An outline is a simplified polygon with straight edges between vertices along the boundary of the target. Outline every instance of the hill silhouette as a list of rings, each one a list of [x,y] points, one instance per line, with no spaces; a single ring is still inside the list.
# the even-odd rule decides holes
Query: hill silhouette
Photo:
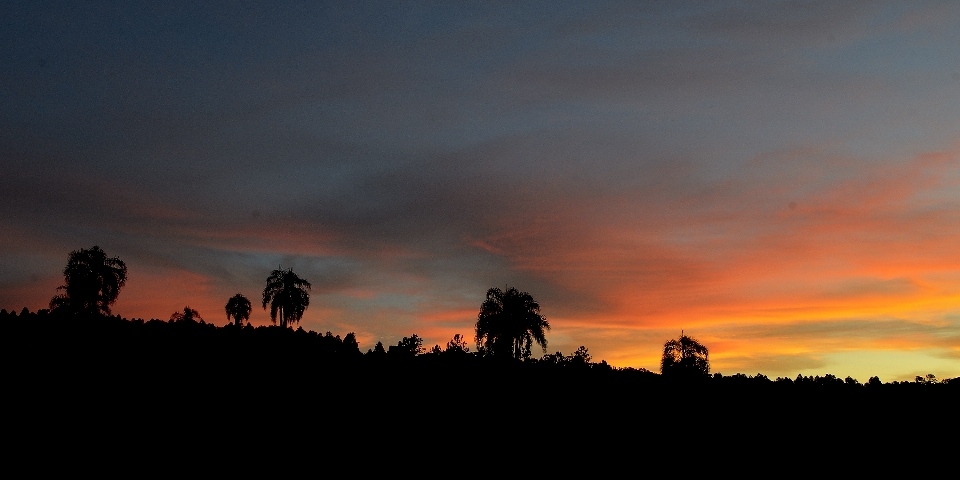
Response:
[[[288,452],[322,452],[323,458],[389,474],[400,462],[440,460],[479,456],[489,465],[510,465],[518,449],[559,469],[569,464],[601,469],[635,465],[639,454],[647,466],[680,461],[703,465],[736,455],[772,457],[786,451],[846,452],[852,446],[874,452],[933,444],[932,437],[918,438],[907,433],[925,413],[948,419],[960,395],[960,381],[859,384],[830,376],[772,380],[760,374],[752,376],[666,377],[650,371],[589,362],[585,353],[526,361],[451,350],[425,354],[361,353],[356,342],[337,335],[279,327],[219,326],[190,320],[168,321],[85,315],[61,315],[23,310],[20,314],[0,312],[7,437],[16,440],[7,455],[16,459],[30,458],[38,452],[73,455],[81,465],[120,473],[124,464],[180,471],[199,468],[246,471],[251,462],[266,462],[270,472],[306,468]],[[244,445],[266,446],[271,452],[244,454]]]

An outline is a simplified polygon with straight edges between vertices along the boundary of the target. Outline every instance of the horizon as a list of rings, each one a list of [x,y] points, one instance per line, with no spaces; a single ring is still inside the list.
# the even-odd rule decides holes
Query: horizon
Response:
[[[612,366],[658,370],[663,344],[684,332],[710,349],[711,372],[792,377],[822,375],[902,381],[932,373],[939,378],[960,378],[960,69],[960,4],[713,3],[675,2],[664,4],[549,2],[483,6],[268,2],[232,8],[175,2],[159,5],[0,4],[0,62],[8,67],[0,79],[0,250],[0,308],[11,311],[48,309],[70,252],[96,245],[127,263],[128,279],[111,311],[126,318],[162,319],[189,305],[209,323],[225,324],[224,304],[238,292],[253,302],[252,325],[271,324],[259,302],[266,278],[276,267],[291,268],[314,286],[301,325],[306,330],[356,333],[362,351],[417,333],[427,348],[461,334],[470,340],[487,288],[510,286],[531,294],[549,323],[547,353],[572,354],[581,344]]]

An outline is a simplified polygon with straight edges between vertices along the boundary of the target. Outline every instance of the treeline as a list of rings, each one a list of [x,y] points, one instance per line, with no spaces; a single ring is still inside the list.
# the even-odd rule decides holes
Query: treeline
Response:
[[[679,382],[709,388],[793,390],[824,389],[849,391],[875,388],[948,386],[960,391],[960,379],[938,379],[931,374],[911,381],[883,383],[876,376],[863,383],[849,376],[842,379],[831,374],[772,379],[762,374],[713,375],[670,377],[643,369],[611,367],[605,360],[594,362],[587,348],[582,346],[570,356],[559,352],[521,360],[471,352],[462,336],[457,335],[443,347],[424,348],[420,337],[414,334],[387,348],[380,342],[364,351],[351,331],[344,336],[276,326],[219,326],[182,315],[166,320],[128,319],[97,314],[53,313],[44,309],[33,313],[24,307],[20,312],[0,310],[0,328],[6,353],[19,352],[18,359],[29,358],[37,365],[49,362],[99,368],[99,372],[121,372],[128,375],[205,371],[208,367],[230,377],[288,372],[321,372],[347,375],[395,373],[400,369],[424,375],[430,370],[438,375],[485,375],[485,370],[494,370],[498,378],[535,376],[542,381],[567,377],[637,385],[675,384]]]
[[[383,452],[404,451],[425,457],[524,448],[565,461],[582,454],[588,444],[600,449],[593,454],[631,458],[638,452],[672,451],[690,438],[713,445],[732,431],[742,436],[734,445],[738,451],[761,451],[765,448],[805,448],[807,438],[816,438],[817,445],[842,450],[855,440],[867,448],[882,448],[898,436],[896,426],[911,425],[919,411],[938,419],[950,417],[960,393],[957,380],[875,384],[841,380],[833,375],[772,380],[762,375],[673,376],[592,361],[584,347],[578,355],[555,354],[522,360],[440,347],[426,350],[412,335],[391,348],[366,348],[338,335],[280,327],[217,326],[187,318],[168,320],[127,319],[112,316],[0,310],[0,364],[7,432],[24,450],[49,449],[61,451],[90,443],[94,435],[108,438],[113,450],[147,454],[149,462],[202,454],[210,444],[247,453],[257,444],[320,448],[332,459],[350,453],[376,463]]]

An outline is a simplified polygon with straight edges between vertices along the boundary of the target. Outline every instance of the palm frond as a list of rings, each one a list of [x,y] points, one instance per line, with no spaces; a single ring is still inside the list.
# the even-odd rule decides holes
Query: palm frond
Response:
[[[498,356],[518,358],[525,358],[530,355],[531,347],[534,341],[546,351],[547,342],[543,331],[550,328],[549,324],[540,312],[540,306],[529,293],[510,288],[505,291],[495,287],[488,289],[485,301],[481,305],[476,325],[476,335],[477,347]]]
[[[263,292],[263,306],[265,310],[269,302],[271,319],[276,324],[279,313],[281,327],[290,323],[299,322],[309,304],[309,295],[308,291],[311,287],[310,283],[296,275],[291,269],[284,270],[279,269],[272,271],[266,282],[266,286]]]

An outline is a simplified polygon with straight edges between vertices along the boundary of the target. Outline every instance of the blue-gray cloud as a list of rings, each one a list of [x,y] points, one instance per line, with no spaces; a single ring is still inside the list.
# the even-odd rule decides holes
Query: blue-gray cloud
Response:
[[[685,289],[723,276],[715,256],[793,233],[794,223],[769,221],[789,206],[813,219],[807,204],[839,183],[921,154],[954,149],[960,117],[953,100],[960,92],[960,35],[954,27],[960,15],[956,6],[782,2],[775,5],[607,2],[553,2],[467,6],[363,2],[132,5],[125,2],[86,4],[47,2],[39,5],[3,4],[0,11],[0,153],[4,186],[0,191],[0,226],[3,246],[15,245],[36,267],[5,260],[0,281],[6,291],[48,269],[73,249],[99,244],[149,268],[192,271],[217,281],[223,290],[255,289],[267,269],[283,263],[306,273],[330,303],[371,316],[376,307],[337,294],[365,288],[407,301],[381,301],[398,311],[415,312],[431,299],[449,309],[477,306],[469,292],[506,282],[527,290],[568,317],[606,312],[616,303],[605,290],[619,278],[682,300]],[[853,291],[912,292],[910,278],[837,282],[839,297]],[[957,201],[946,197],[934,210],[946,215]],[[902,209],[890,218],[914,218],[915,209]],[[544,263],[576,250],[585,256]],[[635,235],[610,238],[615,228]],[[662,314],[654,304],[644,314]]]

